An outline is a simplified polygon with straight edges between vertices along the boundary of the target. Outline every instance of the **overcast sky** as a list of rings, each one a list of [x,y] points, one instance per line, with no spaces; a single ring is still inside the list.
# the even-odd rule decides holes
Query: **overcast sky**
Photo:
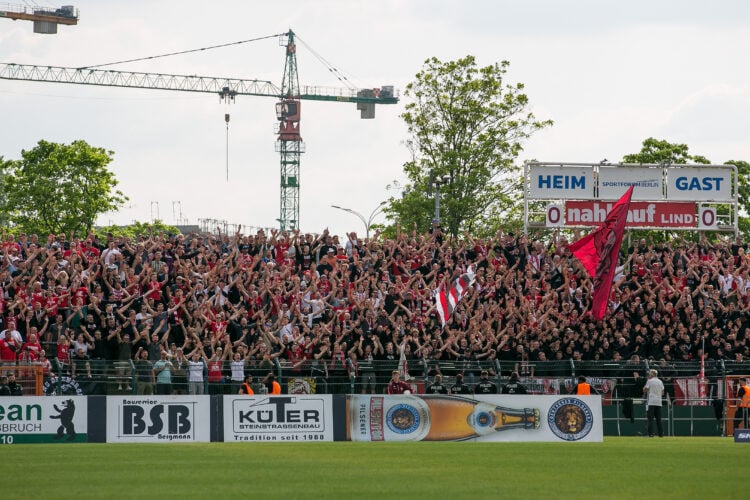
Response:
[[[519,160],[597,162],[605,158],[614,161],[639,150],[643,140],[649,136],[688,144],[692,153],[704,155],[716,164],[733,159],[750,160],[750,63],[750,1],[647,0],[402,1],[191,1],[80,0],[71,2],[80,10],[79,26],[60,26],[58,35],[34,35],[31,22],[0,19],[0,62],[80,67],[221,44],[294,30],[300,41],[297,51],[300,85],[343,86],[315,56],[321,56],[363,89],[391,85],[402,90],[431,56],[448,61],[470,54],[483,66],[503,60],[510,61],[509,81],[525,83],[532,109],[539,119],[552,119],[556,124],[527,142]],[[209,94],[64,85],[0,80],[0,156],[14,160],[41,140],[67,143],[79,139],[115,152],[112,168],[130,202],[126,209],[103,216],[98,222],[123,224],[157,217],[172,225],[179,216],[196,225],[199,218],[224,220],[249,226],[273,227],[279,215],[279,156],[274,150],[275,99],[242,96],[230,107]],[[308,151],[301,157],[301,230],[309,232],[364,232],[364,225],[353,216],[329,205],[348,207],[367,215],[392,193],[386,187],[395,180],[404,182],[401,166],[408,159],[401,104],[377,107],[375,120],[361,120],[355,104],[303,101],[302,135]],[[280,86],[286,54],[275,38],[233,47],[116,66],[112,69],[271,80]],[[229,113],[229,183],[226,179],[227,147],[224,113]]]

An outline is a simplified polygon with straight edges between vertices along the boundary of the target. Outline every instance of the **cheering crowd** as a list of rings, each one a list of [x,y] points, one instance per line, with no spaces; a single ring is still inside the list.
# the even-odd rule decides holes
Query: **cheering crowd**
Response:
[[[447,361],[493,366],[496,359],[525,375],[548,360],[652,360],[657,363],[698,360],[704,351],[708,359],[742,361],[750,358],[749,336],[750,280],[747,246],[741,239],[691,242],[681,239],[659,244],[642,238],[623,250],[604,320],[596,322],[590,313],[592,282],[568,248],[568,240],[554,232],[540,239],[500,232],[493,238],[449,238],[435,221],[428,233],[400,232],[395,239],[362,239],[352,232],[342,239],[325,231],[319,235],[277,231],[240,234],[143,235],[134,240],[109,235],[101,242],[92,233],[83,239],[50,234],[44,242],[35,235],[2,235],[0,275],[0,360],[4,365],[33,364],[83,380],[109,365],[123,377],[118,389],[129,390],[128,368],[134,363],[139,393],[201,393],[206,372],[209,392],[238,392],[249,375],[267,376],[279,362],[290,374],[319,377],[343,392],[346,382],[355,376],[364,391],[382,391],[383,381],[375,366],[386,361],[385,383],[401,358],[411,367]],[[434,293],[440,286],[449,289],[456,279],[471,270],[476,277],[443,328],[435,306]]]

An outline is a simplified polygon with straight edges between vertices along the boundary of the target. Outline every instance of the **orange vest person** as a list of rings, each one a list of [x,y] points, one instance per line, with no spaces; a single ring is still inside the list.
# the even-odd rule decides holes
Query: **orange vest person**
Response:
[[[279,383],[275,379],[274,373],[269,373],[265,378],[263,382],[268,387],[270,395],[281,395],[281,387]]]
[[[750,386],[748,384],[746,379],[740,379],[740,386],[737,391],[737,395],[739,399],[738,407],[735,413],[734,427],[736,430],[741,422],[747,430],[750,417]]]
[[[738,390],[738,394],[740,391],[744,391],[744,394],[742,394],[739,404],[739,407],[750,408],[750,386],[747,385],[747,380],[743,379],[740,382],[740,390]]]
[[[252,395],[254,395],[254,392],[251,386],[253,379],[252,375],[246,375],[245,380],[242,385],[241,385],[239,390],[239,394]]]
[[[578,395],[591,395],[591,385],[586,382],[586,378],[583,376],[578,376],[578,384],[576,385],[575,394]]]

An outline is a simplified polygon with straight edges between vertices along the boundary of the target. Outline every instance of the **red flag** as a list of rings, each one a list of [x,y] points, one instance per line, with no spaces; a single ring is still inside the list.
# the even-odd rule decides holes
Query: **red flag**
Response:
[[[573,255],[577,257],[593,280],[593,298],[592,313],[596,321],[603,318],[607,304],[626,222],[632,194],[633,185],[612,207],[603,223],[599,228],[570,245],[569,248]]]

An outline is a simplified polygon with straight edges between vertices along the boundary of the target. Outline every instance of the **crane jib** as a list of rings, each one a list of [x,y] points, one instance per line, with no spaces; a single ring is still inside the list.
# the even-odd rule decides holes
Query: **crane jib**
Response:
[[[295,50],[287,50],[287,62],[281,88],[269,81],[207,76],[119,71],[81,67],[77,68],[0,63],[0,79],[145,89],[209,93],[218,94],[222,100],[233,101],[236,96],[243,95],[271,97],[281,100],[277,105],[277,150],[280,154],[281,181],[280,212],[279,223],[281,231],[299,228],[300,155],[306,151],[300,130],[300,100],[310,100],[355,103],[362,119],[375,118],[375,104],[395,104],[399,102],[398,92],[391,85],[365,89],[310,86],[299,87]],[[290,31],[288,45],[292,45],[292,35]]]

